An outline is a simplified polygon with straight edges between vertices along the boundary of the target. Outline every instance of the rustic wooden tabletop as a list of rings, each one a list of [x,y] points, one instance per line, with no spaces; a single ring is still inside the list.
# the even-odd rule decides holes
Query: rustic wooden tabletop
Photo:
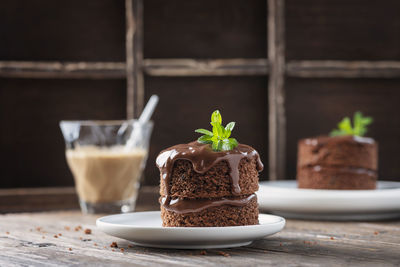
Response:
[[[228,266],[267,266],[271,265],[302,266],[400,266],[400,222],[350,222],[346,223],[338,222],[325,222],[288,220],[285,228],[282,232],[270,237],[257,241],[246,247],[227,249],[193,250],[178,250],[146,248],[132,245],[127,241],[109,236],[97,230],[95,225],[96,215],[83,215],[78,211],[66,211],[62,212],[28,213],[0,215],[0,266],[45,266],[76,265],[83,266],[87,265],[108,266],[205,266],[209,265]],[[110,246],[115,241],[118,247]]]

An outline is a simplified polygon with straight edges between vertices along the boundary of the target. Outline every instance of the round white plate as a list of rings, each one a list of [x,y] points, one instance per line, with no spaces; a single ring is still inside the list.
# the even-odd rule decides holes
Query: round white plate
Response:
[[[274,215],[260,214],[259,219],[260,225],[223,227],[162,227],[162,223],[159,210],[149,212],[139,212],[106,216],[101,218],[97,219],[96,224],[99,229],[107,234],[131,241],[137,245],[149,247],[186,249],[199,249],[235,247],[248,245],[253,241],[278,232],[282,230],[285,224],[285,219]]]
[[[376,190],[328,190],[306,189],[298,189],[296,181],[292,180],[284,181],[261,182],[259,191],[257,193],[259,205],[260,209],[268,211],[289,218],[313,219],[324,220],[378,220],[385,219],[400,218],[400,182],[379,181]]]

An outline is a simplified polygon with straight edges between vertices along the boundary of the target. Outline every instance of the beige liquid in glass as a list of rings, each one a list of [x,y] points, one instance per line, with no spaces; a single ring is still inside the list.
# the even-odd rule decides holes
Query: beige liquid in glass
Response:
[[[116,146],[108,148],[104,148],[93,146],[84,146],[73,149],[67,149],[66,154],[67,162],[73,174],[78,194],[81,200],[92,203],[101,203],[114,202],[131,198],[137,194],[139,185],[139,181],[144,165],[144,159],[147,154],[146,150],[137,148],[127,151],[121,146]]]

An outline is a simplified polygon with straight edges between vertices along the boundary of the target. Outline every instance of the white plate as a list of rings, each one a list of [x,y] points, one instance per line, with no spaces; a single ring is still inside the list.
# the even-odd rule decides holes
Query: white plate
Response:
[[[162,223],[159,210],[149,212],[139,212],[106,216],[98,219],[96,222],[97,227],[102,231],[110,235],[131,241],[137,245],[149,247],[186,249],[199,249],[235,247],[249,245],[253,240],[260,239],[266,236],[274,234],[282,230],[285,224],[285,219],[278,216],[264,214],[260,214],[259,219],[260,225],[223,227],[161,227]]]
[[[260,209],[269,211],[287,218],[315,219],[330,220],[376,220],[398,218],[400,217],[400,182],[395,182],[379,181],[377,190],[327,190],[305,189],[298,189],[296,181],[292,180],[286,181],[261,182],[259,191],[257,192]]]

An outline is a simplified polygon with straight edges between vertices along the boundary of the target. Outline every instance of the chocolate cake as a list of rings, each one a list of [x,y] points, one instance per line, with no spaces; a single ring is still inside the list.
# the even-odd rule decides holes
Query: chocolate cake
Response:
[[[156,162],[160,172],[160,193],[161,215],[164,227],[205,227],[251,225],[258,224],[258,209],[257,198],[254,193],[258,190],[258,172],[264,169],[256,150],[249,146],[243,144],[239,144],[231,150],[221,151],[214,151],[211,145],[195,141],[190,143],[177,145],[162,151],[158,156]]]
[[[298,147],[297,180],[299,188],[326,189],[375,189],[376,185],[378,165],[378,158],[377,154],[378,144],[371,138],[348,135],[331,137],[324,136],[299,140]]]

